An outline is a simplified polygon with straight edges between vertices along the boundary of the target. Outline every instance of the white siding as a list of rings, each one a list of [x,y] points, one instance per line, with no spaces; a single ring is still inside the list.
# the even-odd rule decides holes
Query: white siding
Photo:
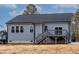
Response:
[[[52,23],[47,23],[44,25],[48,26],[48,30],[55,30],[55,27],[62,27],[64,29],[62,30],[67,30],[69,33],[69,23],[67,22],[56,22]]]
[[[14,24],[14,25],[8,24],[8,41],[9,43],[34,43],[30,41],[32,40],[33,42],[34,40],[34,32],[30,32],[30,26],[33,26],[34,29],[34,25],[32,24],[22,24],[24,25],[20,24],[16,24],[18,25]],[[57,27],[62,27],[64,29],[62,30],[67,30],[69,33],[69,23],[67,22],[56,22],[52,23],[45,23],[43,26],[45,25],[48,26],[48,30],[54,30],[56,26]],[[23,26],[24,28],[24,32],[22,33],[15,33],[17,32],[13,33],[11,31],[11,27],[13,26]],[[41,29],[45,27],[42,27],[42,24],[35,24],[35,37],[36,37],[40,34],[41,34],[43,30]],[[13,42],[9,42],[11,39],[12,41]],[[49,40],[49,42],[50,42],[50,41]]]
[[[33,24],[28,24],[20,25],[21,24],[14,25],[10,25],[12,24],[8,25],[8,42],[10,43],[16,43],[14,42],[18,43],[22,43],[26,42],[24,43],[28,42],[31,43],[31,40],[34,41],[34,32],[30,32],[30,26],[33,26],[34,28]],[[11,32],[11,27],[14,26],[23,26],[24,28],[24,32],[22,34],[21,32],[17,33],[16,32],[14,33]],[[11,40],[13,42],[9,42]]]
[[[36,37],[40,34],[42,33],[42,24],[35,24],[35,37]]]

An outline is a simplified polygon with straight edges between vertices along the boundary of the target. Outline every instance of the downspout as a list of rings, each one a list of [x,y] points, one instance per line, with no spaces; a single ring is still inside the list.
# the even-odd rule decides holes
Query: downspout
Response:
[[[34,26],[34,45],[36,43],[35,40],[35,23]]]
[[[70,28],[70,31],[69,29],[70,33],[69,35],[70,37],[69,36],[70,42],[71,44],[72,40],[72,35],[73,31],[72,27],[72,23],[70,21],[70,26],[69,24]]]
[[[7,37],[6,40],[8,44],[8,23],[7,25]]]

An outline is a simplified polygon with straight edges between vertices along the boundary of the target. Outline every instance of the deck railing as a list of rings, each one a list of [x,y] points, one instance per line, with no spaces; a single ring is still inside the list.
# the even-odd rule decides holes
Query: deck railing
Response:
[[[67,30],[49,30],[47,31],[51,34],[48,35],[52,36],[50,35],[55,36],[65,36],[67,34]]]
[[[67,30],[64,30],[60,31],[59,29],[58,33],[56,30],[49,30],[47,31],[46,31],[37,36],[35,40],[36,40],[36,43],[39,43],[46,39],[46,37],[51,36],[65,36],[67,40],[68,36],[67,38],[68,34]],[[56,32],[57,32],[57,33],[56,34]]]

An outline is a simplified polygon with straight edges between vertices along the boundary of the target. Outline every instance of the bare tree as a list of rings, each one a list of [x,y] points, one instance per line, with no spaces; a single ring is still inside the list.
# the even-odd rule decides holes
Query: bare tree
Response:
[[[73,21],[73,30],[75,37],[76,41],[79,41],[79,7],[75,13],[74,13],[72,21]],[[79,6],[79,5],[75,5],[78,6]]]

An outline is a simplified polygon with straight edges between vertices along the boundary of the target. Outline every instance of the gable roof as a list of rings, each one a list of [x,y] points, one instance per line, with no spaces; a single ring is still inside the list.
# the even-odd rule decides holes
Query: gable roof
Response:
[[[73,13],[57,13],[55,14],[42,14],[28,15],[21,15],[17,16],[11,20],[7,22],[7,24],[16,23],[41,23],[48,22],[61,21],[71,21],[71,20]]]

